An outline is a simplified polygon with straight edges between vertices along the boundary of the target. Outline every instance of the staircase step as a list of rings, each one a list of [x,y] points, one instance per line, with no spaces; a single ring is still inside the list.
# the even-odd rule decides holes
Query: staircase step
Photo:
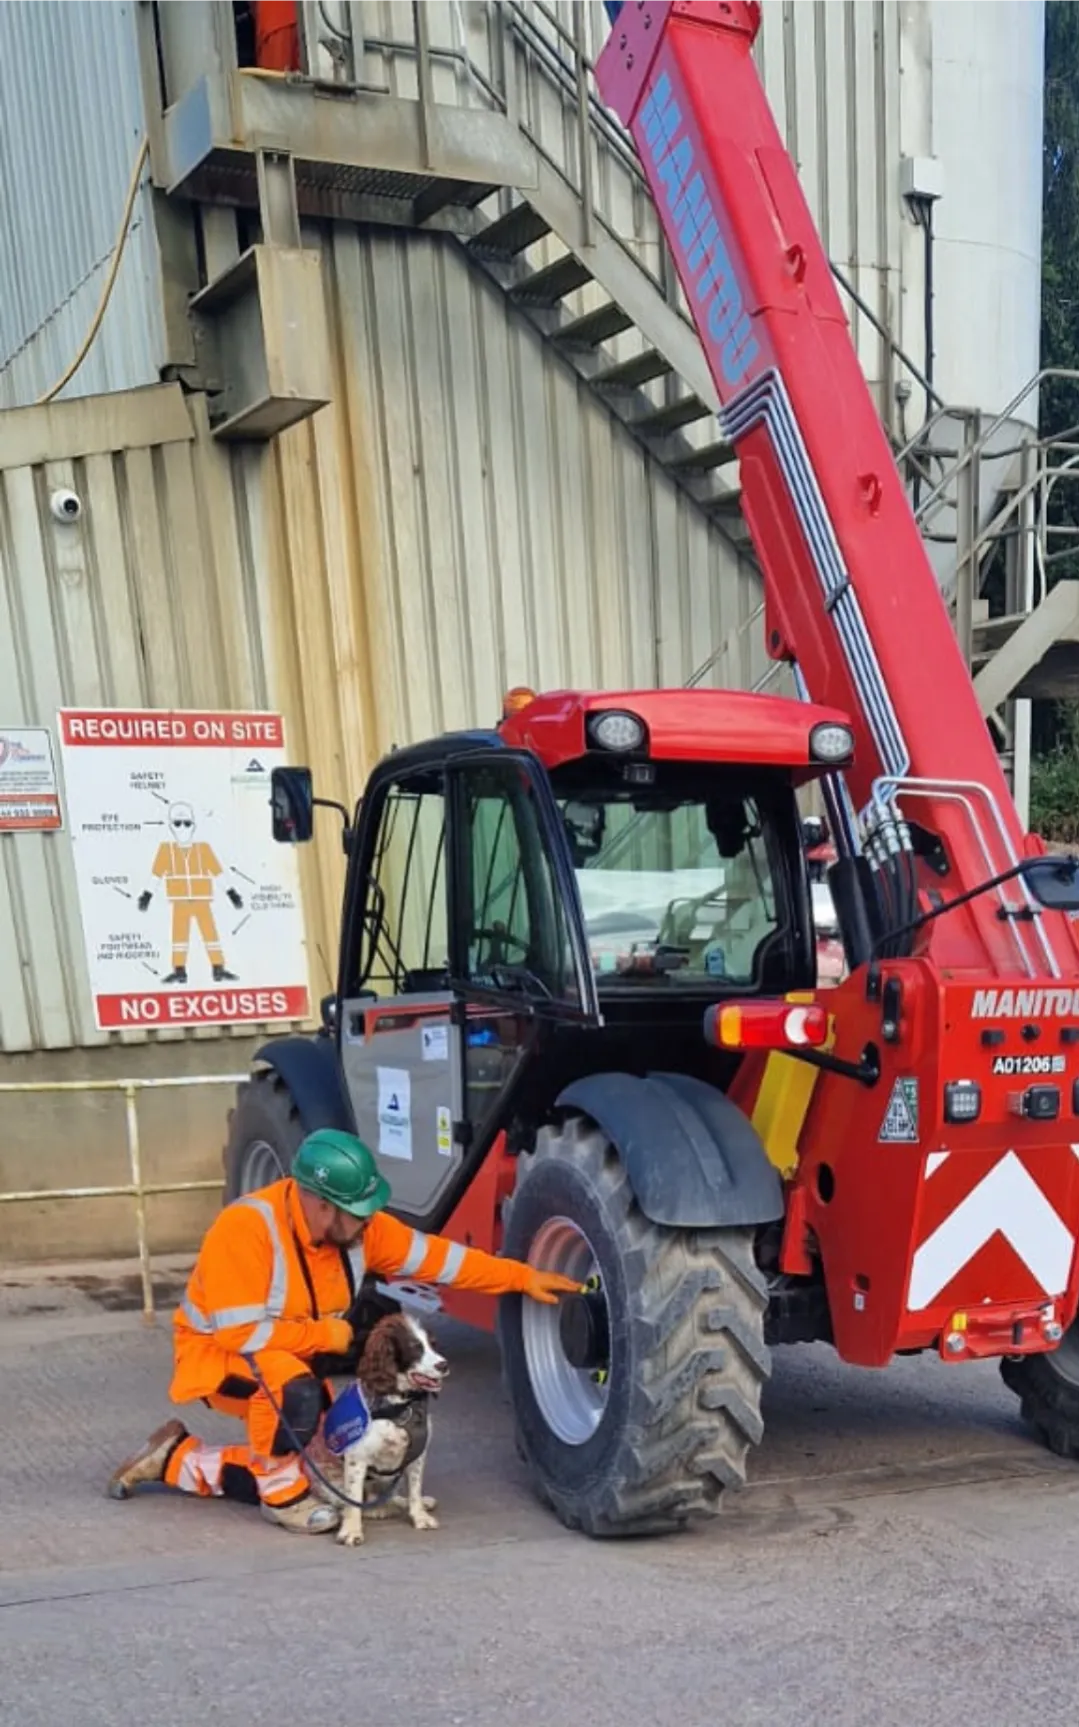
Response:
[[[521,202],[503,215],[494,219],[469,242],[469,250],[481,256],[511,260],[551,233],[549,225],[529,203]]]
[[[597,372],[591,380],[594,387],[602,389],[635,389],[650,381],[670,374],[673,369],[669,361],[655,349],[647,349],[643,353]]]
[[[632,421],[634,430],[649,436],[662,437],[708,416],[710,409],[697,395],[689,395]]]
[[[552,335],[557,346],[591,349],[631,328],[633,319],[618,306],[612,302],[565,324]]]
[[[727,515],[744,520],[742,516],[742,493],[740,485],[724,489],[713,501],[709,507],[710,513],[718,515]]]
[[[413,202],[413,219],[419,225],[427,221],[438,212],[450,206],[473,209],[495,191],[495,187],[462,180],[440,179],[418,193]]]
[[[587,266],[570,252],[553,263],[531,274],[510,288],[510,297],[516,301],[549,308],[554,307],[569,294],[586,285],[592,278]]]
[[[704,446],[670,464],[672,468],[685,475],[706,473],[730,463],[735,459],[734,445],[726,441],[717,441]]]

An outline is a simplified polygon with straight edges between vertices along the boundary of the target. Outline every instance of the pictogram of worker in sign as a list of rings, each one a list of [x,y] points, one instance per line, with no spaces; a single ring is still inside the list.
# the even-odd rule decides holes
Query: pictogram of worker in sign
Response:
[[[187,968],[192,925],[203,939],[215,982],[236,981],[235,974],[227,971],[213,908],[214,884],[224,871],[210,843],[196,837],[196,821],[192,805],[180,801],[169,806],[168,823],[171,837],[159,845],[152,867],[152,875],[164,884],[166,897],[171,907],[171,947],[172,971],[162,979],[166,983],[184,985],[188,980]],[[138,910],[145,912],[153,900],[153,891],[147,888],[138,898]],[[227,888],[227,898],[239,910],[244,902],[235,888]]]

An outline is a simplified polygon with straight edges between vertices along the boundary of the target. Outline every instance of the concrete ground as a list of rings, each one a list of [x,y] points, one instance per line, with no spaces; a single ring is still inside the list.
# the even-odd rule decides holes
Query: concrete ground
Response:
[[[12,1279],[0,1293],[0,1716],[3,1727],[207,1727],[207,1723],[402,1722],[411,1727],[674,1727],[867,1727],[928,1727],[962,1718],[974,1727],[1071,1726],[1079,1684],[1074,1602],[1079,1591],[1079,1470],[1048,1456],[1025,1435],[994,1368],[908,1359],[881,1376],[843,1368],[823,1349],[780,1351],[767,1404],[767,1434],[746,1493],[708,1530],[669,1540],[599,1545],[567,1533],[534,1503],[514,1450],[491,1339],[447,1324],[439,1330],[454,1370],[440,1410],[428,1486],[439,1498],[440,1531],[418,1535],[403,1522],[373,1523],[359,1551],[270,1529],[249,1509],[155,1493],[118,1505],[101,1493],[111,1467],[163,1415],[170,1358],[168,1324],[149,1330],[128,1310],[132,1283],[82,1270],[76,1285]]]

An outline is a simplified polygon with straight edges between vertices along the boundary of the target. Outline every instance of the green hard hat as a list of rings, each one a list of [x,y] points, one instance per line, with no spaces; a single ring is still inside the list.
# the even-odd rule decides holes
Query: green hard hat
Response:
[[[391,1197],[390,1183],[380,1174],[371,1150],[357,1137],[341,1130],[323,1128],[313,1132],[305,1138],[295,1153],[292,1165],[292,1175],[298,1184],[345,1212],[359,1218],[368,1218],[385,1206]]]

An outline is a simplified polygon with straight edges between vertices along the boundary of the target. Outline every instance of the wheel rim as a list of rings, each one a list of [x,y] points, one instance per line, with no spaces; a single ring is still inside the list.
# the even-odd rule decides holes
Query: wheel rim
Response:
[[[287,1172],[275,1147],[265,1140],[257,1139],[248,1143],[241,1165],[241,1193],[248,1193],[269,1185],[285,1176]]]
[[[558,1439],[569,1445],[583,1445],[593,1436],[605,1413],[610,1386],[609,1369],[576,1368],[568,1357],[563,1343],[561,1307],[525,1300],[522,1318],[523,1348],[533,1393],[545,1422]],[[548,1218],[534,1237],[528,1255],[529,1263],[550,1271],[556,1271],[582,1284],[600,1275],[595,1251],[584,1232],[567,1217]],[[597,1297],[609,1325],[609,1308],[605,1297]]]

